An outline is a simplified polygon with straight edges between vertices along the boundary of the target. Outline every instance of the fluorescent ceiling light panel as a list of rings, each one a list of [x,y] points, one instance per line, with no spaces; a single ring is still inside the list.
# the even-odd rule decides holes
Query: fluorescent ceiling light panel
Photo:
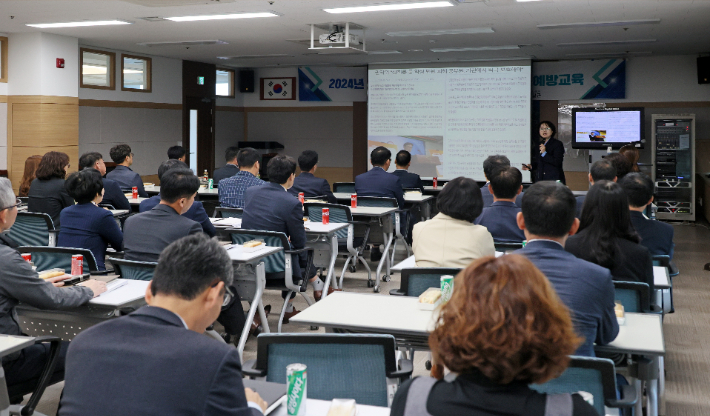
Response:
[[[267,54],[265,55],[252,55],[230,56],[218,56],[217,59],[227,60],[246,59],[259,59],[263,58],[286,57],[294,57],[294,55],[282,54]]]
[[[640,55],[649,55],[653,53],[650,51],[640,51],[638,52],[628,52],[606,53],[585,53],[567,54],[564,56],[571,57],[613,57],[617,56]]]
[[[272,12],[258,12],[254,13],[241,13],[231,14],[209,15],[186,16],[172,17],[167,17],[164,19],[176,22],[201,21],[208,20],[215,20],[238,19],[252,18],[271,17],[276,17],[279,15]]]
[[[624,44],[647,43],[652,43],[657,41],[657,39],[639,39],[635,40],[630,40],[608,41],[601,41],[581,42],[577,42],[563,43],[557,44],[558,47],[579,46],[586,46],[609,45],[620,45]]]
[[[451,7],[455,5],[451,2],[447,1],[432,1],[428,2],[391,3],[376,5],[347,7],[339,8],[323,9],[325,12],[334,14],[345,13],[357,13],[361,12],[384,11],[406,10],[415,9],[435,8],[444,7]]]
[[[451,29],[437,30],[408,31],[392,32],[387,32],[386,35],[393,37],[402,37],[425,36],[451,35],[464,34],[473,34],[490,33],[494,33],[493,29],[489,27],[481,27],[479,28]]]
[[[649,24],[657,24],[661,22],[661,19],[643,19],[639,20],[614,21],[594,22],[583,22],[571,23],[549,24],[536,25],[540,29],[555,29],[568,28],[591,27],[625,26]]]
[[[440,53],[447,52],[458,52],[481,51],[506,50],[511,50],[520,49],[520,45],[505,45],[501,46],[493,46],[473,47],[451,48],[434,48],[429,50],[432,52],[436,52]]]
[[[220,40],[196,40],[194,41],[176,41],[154,42],[148,42],[138,43],[138,45],[143,46],[153,47],[168,46],[191,46],[214,45],[221,45],[228,44],[228,42]]]
[[[371,55],[375,55],[394,54],[399,54],[403,53],[397,50],[381,50],[379,51],[368,51],[368,54]]]
[[[531,2],[540,1],[542,0],[515,0],[518,2]]]
[[[26,24],[26,26],[38,28],[56,28],[79,27],[99,26],[116,25],[123,25],[132,24],[129,22],[117,20],[108,20],[106,21],[84,21],[74,22],[54,23],[32,24]]]

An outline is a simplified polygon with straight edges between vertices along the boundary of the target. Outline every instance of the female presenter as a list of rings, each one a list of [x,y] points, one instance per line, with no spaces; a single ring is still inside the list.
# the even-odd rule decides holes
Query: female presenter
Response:
[[[542,121],[539,125],[539,142],[538,149],[534,149],[533,154],[537,153],[533,158],[532,165],[522,165],[523,170],[534,170],[533,179],[534,182],[545,180],[558,180],[566,185],[565,177],[563,169],[564,149],[562,142],[554,138],[556,131],[555,125],[551,122],[547,121]]]

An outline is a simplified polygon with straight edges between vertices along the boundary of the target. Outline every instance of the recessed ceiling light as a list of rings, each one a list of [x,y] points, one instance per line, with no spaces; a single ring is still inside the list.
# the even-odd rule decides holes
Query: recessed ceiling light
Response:
[[[589,27],[625,26],[648,24],[657,24],[661,22],[661,19],[642,19],[640,20],[610,21],[598,22],[584,22],[570,23],[548,24],[536,25],[540,29],[553,29],[566,28]]]
[[[520,49],[521,45],[504,45],[500,46],[492,46],[472,47],[450,48],[437,48],[429,49],[433,52],[440,52],[438,53],[447,52],[457,52],[480,51],[503,50],[509,50]]]
[[[518,2],[529,2],[540,1],[542,0],[515,0]]]
[[[38,28],[55,28],[78,27],[101,26],[112,25],[123,25],[132,24],[129,22],[117,20],[108,20],[106,21],[84,21],[74,22],[54,23],[32,24],[26,24],[26,26]]]
[[[138,45],[143,46],[153,47],[166,46],[190,46],[213,45],[219,45],[228,44],[228,42],[221,40],[196,40],[194,41],[177,41],[155,42],[148,42],[138,43]]]
[[[558,47],[577,46],[586,46],[609,45],[631,44],[634,43],[652,43],[658,41],[655,39],[638,39],[636,40],[629,40],[607,41],[599,41],[581,42],[577,42],[563,43],[557,44]]]
[[[211,20],[239,19],[251,18],[270,17],[276,17],[280,15],[272,12],[257,12],[255,13],[241,13],[231,14],[209,15],[186,16],[172,17],[167,17],[164,19],[176,22],[196,21]]]
[[[407,51],[412,52],[421,52],[424,50],[422,49],[410,49]]]
[[[463,34],[473,34],[490,33],[494,33],[493,29],[489,27],[481,27],[479,28],[451,29],[435,30],[409,31],[391,32],[387,32],[386,35],[393,37],[401,37],[424,36],[452,35]]]
[[[322,9],[328,13],[353,13],[377,11],[388,11],[401,10],[418,9],[429,8],[450,7],[455,5],[449,1],[431,1],[429,2],[392,3],[376,5],[347,7],[340,8]]]
[[[368,51],[368,54],[371,55],[375,55],[394,54],[399,54],[403,53],[397,50],[380,50],[378,51]]]
[[[293,57],[296,55],[280,54],[267,54],[263,55],[251,55],[229,56],[218,56],[217,59],[226,60],[249,59],[269,58],[280,57]]]

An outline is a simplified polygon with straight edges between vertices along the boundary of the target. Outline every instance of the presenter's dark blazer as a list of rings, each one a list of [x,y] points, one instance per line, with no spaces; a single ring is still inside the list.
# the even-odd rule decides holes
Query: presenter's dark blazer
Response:
[[[112,205],[115,209],[120,210],[131,210],[131,207],[124,193],[121,189],[120,185],[117,182],[103,177],[104,195],[102,203]]]
[[[673,244],[674,231],[673,227],[669,224],[655,220],[647,219],[641,212],[635,211],[630,211],[632,225],[641,238],[640,244],[646,247],[652,255],[668,255],[672,258],[674,251],[674,242]]]
[[[212,237],[216,236],[216,230],[209,218],[201,201],[194,201],[193,204],[188,211],[181,215],[199,223],[205,233]],[[160,195],[156,195],[141,202],[139,206],[139,212],[145,212],[151,210],[160,203]]]
[[[171,415],[192,416],[262,416],[261,412],[248,406],[244,391],[239,354],[233,346],[218,342],[186,328],[178,315],[163,308],[147,306],[129,315],[94,326],[82,332],[72,342],[67,353],[65,386],[58,415],[65,416],[93,415],[110,416],[140,415],[145,416]]]
[[[493,194],[490,191],[488,187],[489,182],[485,185],[480,188],[484,205],[483,206],[484,208],[489,207],[493,204],[494,200]],[[521,192],[515,199],[515,205],[522,208],[522,198],[525,192]]]
[[[106,174],[106,178],[117,182],[120,187],[128,192],[133,187],[137,187],[139,197],[147,198],[148,195],[144,188],[143,182],[139,174],[135,172],[130,168],[122,165],[118,165],[110,172]]]
[[[409,172],[405,169],[397,169],[390,174],[397,176],[400,180],[403,188],[418,188],[423,193],[423,184],[419,175],[414,173]]]
[[[517,225],[517,214],[522,210],[515,203],[506,201],[498,201],[493,203],[490,207],[484,208],[480,216],[474,222],[475,224],[485,226],[493,237],[494,241],[507,242],[521,242],[526,239],[523,231]]]
[[[297,197],[299,192],[303,192],[305,197],[326,196],[327,202],[334,204],[338,202],[331,191],[330,185],[326,179],[316,177],[311,173],[303,172],[295,178],[293,186],[287,191],[292,195]]]
[[[400,179],[396,176],[388,173],[380,167],[374,167],[369,171],[359,175],[355,179],[355,189],[358,196],[368,196],[379,197],[396,198],[399,209],[403,209],[405,204],[403,193],[403,188]]]
[[[545,157],[539,153],[539,144],[535,145],[533,149],[533,155],[532,167],[535,169],[536,181],[550,180],[554,181],[559,180],[563,183],[566,183],[563,169],[564,149],[562,142],[554,138],[550,138],[547,143]]]
[[[179,214],[171,207],[159,204],[149,211],[131,216],[127,219],[124,225],[124,245],[125,259],[138,261],[157,262],[159,256],[163,249],[173,242],[185,236],[204,231],[199,223]]]
[[[240,171],[239,170],[238,166],[231,164],[227,164],[220,168],[219,168],[214,171],[213,175],[214,187],[218,186],[219,181],[226,178],[233,176]]]
[[[288,192],[279,184],[269,182],[261,186],[248,188],[245,192],[245,204],[242,218],[241,229],[272,231],[285,233],[290,239],[291,246],[295,249],[305,248],[306,237],[303,219],[303,207],[299,200]],[[303,277],[299,261],[292,261],[292,267],[293,277]],[[301,253],[301,263],[306,261],[307,253]]]
[[[59,233],[57,244],[60,247],[82,248],[91,250],[96,260],[99,270],[105,270],[104,259],[106,255],[107,244],[110,244],[117,252],[122,250],[123,235],[111,212],[89,202],[75,205],[65,208],[60,214],[62,226]]]
[[[577,334],[585,338],[584,342],[573,355],[590,356],[595,356],[593,344],[606,345],[615,339],[618,334],[619,328],[614,309],[614,290],[611,274],[608,269],[578,258],[568,252],[559,243],[549,240],[532,240],[522,249],[515,251],[515,253],[525,255],[549,280],[560,298],[570,310],[574,326]]]

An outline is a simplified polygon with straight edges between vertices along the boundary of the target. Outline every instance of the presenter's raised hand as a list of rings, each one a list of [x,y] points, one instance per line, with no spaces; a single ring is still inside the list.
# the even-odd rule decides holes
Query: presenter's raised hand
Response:
[[[531,165],[527,164],[522,164],[522,170],[528,171],[532,170]]]

